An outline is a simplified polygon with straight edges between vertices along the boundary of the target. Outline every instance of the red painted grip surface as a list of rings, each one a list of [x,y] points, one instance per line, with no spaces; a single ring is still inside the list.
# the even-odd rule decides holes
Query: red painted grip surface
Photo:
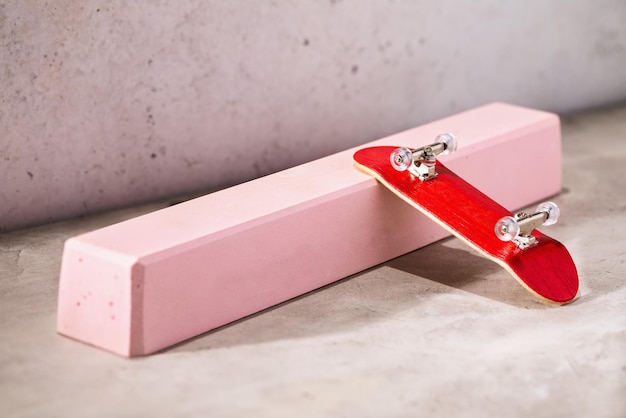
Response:
[[[436,169],[438,176],[432,180],[422,181],[407,171],[403,172],[396,171],[389,162],[389,156],[396,147],[384,146],[361,149],[354,154],[354,159],[359,166],[371,174],[399,196],[438,222],[456,236],[466,241],[484,255],[508,269],[518,281],[534,293],[552,302],[563,303],[573,300],[578,291],[578,277],[575,265],[569,253],[563,244],[536,230],[532,233],[538,239],[538,244],[524,250],[518,248],[514,241],[503,242],[494,234],[494,226],[499,219],[513,214],[445,167],[441,162],[437,161]]]

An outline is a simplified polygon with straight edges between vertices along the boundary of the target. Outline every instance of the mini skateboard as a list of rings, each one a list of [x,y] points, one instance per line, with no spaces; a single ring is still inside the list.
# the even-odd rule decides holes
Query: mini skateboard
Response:
[[[573,260],[564,245],[536,230],[539,225],[550,225],[556,222],[560,214],[558,206],[552,202],[541,203],[533,214],[519,213],[513,214],[454,173],[438,160],[437,156],[455,151],[457,143],[454,135],[446,133],[438,136],[433,144],[415,149],[381,146],[362,149],[356,152],[353,157],[357,167],[372,176],[402,199],[436,222],[484,256],[505,268],[521,285],[541,299],[560,304],[572,301],[578,293],[578,275]]]

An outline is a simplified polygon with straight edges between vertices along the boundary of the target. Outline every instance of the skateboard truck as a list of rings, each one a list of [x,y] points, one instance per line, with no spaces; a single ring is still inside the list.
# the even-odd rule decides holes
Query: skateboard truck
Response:
[[[538,205],[534,214],[530,215],[523,212],[518,213],[513,216],[506,216],[500,219],[496,222],[494,230],[497,237],[503,241],[509,241],[513,240],[519,248],[525,249],[537,243],[537,239],[531,234],[534,229],[540,225],[550,225],[555,224],[558,220],[560,213],[559,207],[554,202],[545,202]]]
[[[391,153],[390,158],[391,165],[398,171],[406,171],[407,169],[421,180],[427,180],[435,178],[437,174],[435,170],[436,156],[440,154],[444,155],[455,151],[457,146],[457,141],[453,134],[449,133],[444,133],[437,136],[434,143],[423,147],[412,150],[405,147],[398,148]]]

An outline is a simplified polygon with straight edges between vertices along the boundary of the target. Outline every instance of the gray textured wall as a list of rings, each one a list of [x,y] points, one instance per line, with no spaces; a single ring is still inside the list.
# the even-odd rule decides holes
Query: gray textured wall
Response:
[[[530,1],[373,1],[345,0],[300,2],[294,1],[58,1],[52,2],[8,0],[0,5],[0,229],[15,228],[165,196],[227,185],[294,165],[496,99],[562,113],[626,99],[626,4],[623,0],[585,1],[534,0]]]

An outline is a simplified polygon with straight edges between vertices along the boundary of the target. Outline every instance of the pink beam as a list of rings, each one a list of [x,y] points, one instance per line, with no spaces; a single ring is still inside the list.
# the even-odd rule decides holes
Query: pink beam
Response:
[[[57,330],[61,334],[124,356],[147,355],[431,243],[448,235],[444,230],[387,191],[373,179],[353,168],[352,149],[331,156],[69,239],[65,244],[60,281]],[[516,209],[559,192],[561,188],[561,152],[559,119],[556,115],[496,102],[363,145],[399,145],[415,147],[431,143],[438,133],[454,133],[459,143],[458,151],[441,158],[452,170],[509,209]]]

